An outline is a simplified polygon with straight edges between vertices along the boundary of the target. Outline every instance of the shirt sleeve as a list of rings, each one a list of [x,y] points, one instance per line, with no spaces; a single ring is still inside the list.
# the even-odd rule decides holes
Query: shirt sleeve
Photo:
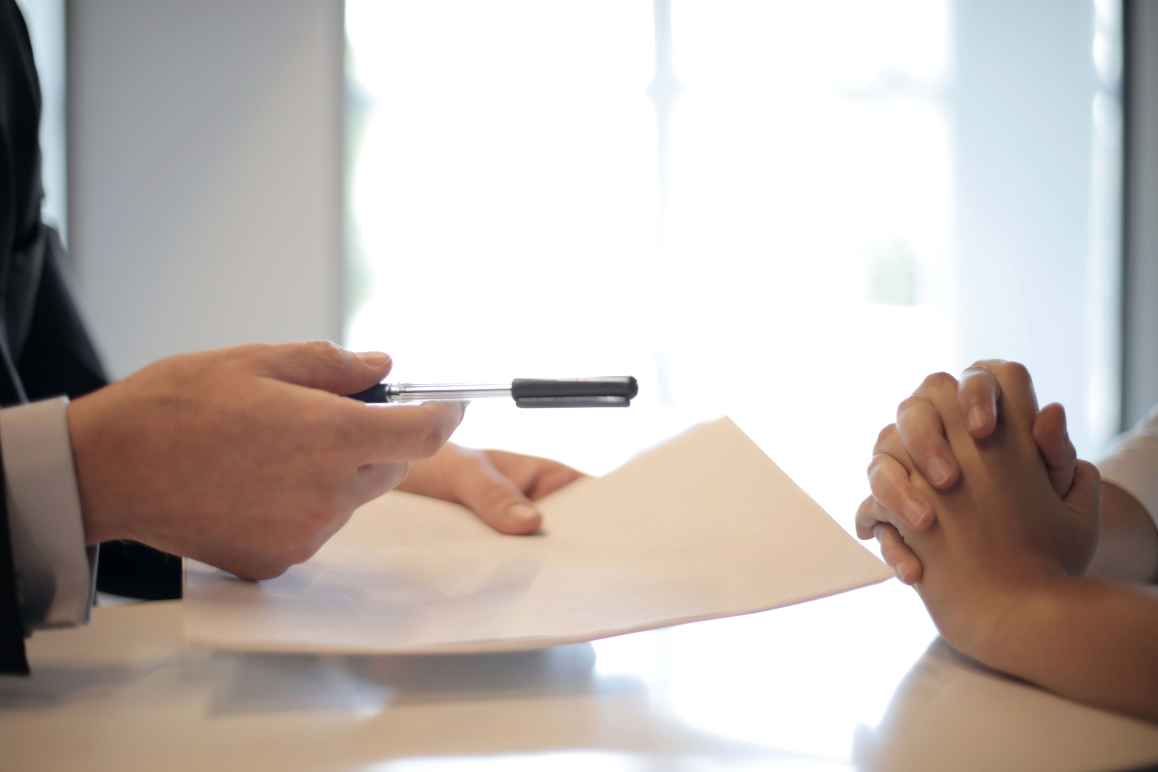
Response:
[[[1142,504],[1158,527],[1158,406],[1154,407],[1147,417],[1117,441],[1111,451],[1098,465],[1102,478],[1128,492]]]
[[[68,399],[63,397],[0,409],[0,448],[7,479],[7,502],[18,597],[25,631],[40,627],[64,627],[87,623],[94,598],[96,548],[86,549],[81,508],[67,420]]]

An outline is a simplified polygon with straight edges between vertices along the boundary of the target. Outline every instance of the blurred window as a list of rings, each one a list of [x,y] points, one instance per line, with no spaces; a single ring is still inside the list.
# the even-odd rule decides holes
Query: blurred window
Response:
[[[729,413],[846,526],[865,489],[863,470],[877,431],[926,372],[958,371],[982,355],[1018,358],[1032,367],[1042,401],[1064,401],[1081,451],[1093,453],[1117,425],[1119,23],[1115,2],[995,4],[926,0],[787,2],[597,2],[348,0],[348,166],[347,344],[392,352],[399,381],[631,373],[642,383],[639,404],[626,411],[518,411],[507,404],[474,404],[457,438],[464,443],[551,454],[598,473],[697,419]]]

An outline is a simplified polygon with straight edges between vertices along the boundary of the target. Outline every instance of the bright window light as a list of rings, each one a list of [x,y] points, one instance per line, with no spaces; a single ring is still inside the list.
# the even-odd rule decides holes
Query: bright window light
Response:
[[[1115,421],[1112,286],[1116,207],[1112,192],[1117,92],[1095,75],[1107,71],[1117,41],[1089,3],[1037,30],[1007,63],[985,42],[1017,20],[958,17],[964,6],[943,0],[877,2],[596,2],[347,0],[349,156],[346,343],[356,348],[382,348],[395,356],[397,380],[504,380],[518,376],[636,375],[642,395],[630,410],[519,411],[507,404],[473,404],[458,441],[552,455],[598,473],[697,420],[728,413],[846,527],[865,492],[864,470],[875,433],[891,419],[897,403],[934,369],[958,371],[979,355],[1016,357],[1030,364],[1044,398],[1065,401],[1079,446],[1096,451]],[[1045,107],[1079,104],[1081,120],[1042,144],[1001,138],[1027,96],[993,89],[988,73],[1073,38],[1073,68],[1052,74]],[[1041,173],[1032,153],[1081,171],[1047,188],[1070,210],[986,211],[1010,191],[999,171],[1014,185]],[[1073,255],[1016,242],[1023,231],[1073,245]],[[1021,265],[1040,266],[1044,280],[1023,287],[1002,271]],[[1042,346],[1044,329],[1070,337],[1068,323],[1082,340]],[[1016,261],[991,247],[1019,248]]]

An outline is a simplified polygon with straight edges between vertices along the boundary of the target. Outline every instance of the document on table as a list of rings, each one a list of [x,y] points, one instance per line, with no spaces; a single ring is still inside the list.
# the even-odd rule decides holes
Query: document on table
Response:
[[[887,579],[892,571],[845,532],[730,420],[722,419],[695,428],[639,456],[605,477],[583,480],[541,501],[545,522],[542,534],[522,538],[496,534],[459,506],[395,492],[364,506],[311,560],[272,580],[251,584],[194,561],[186,561],[183,609],[187,639],[196,644],[226,650],[403,654],[534,649],[696,621],[760,611],[834,594]]]

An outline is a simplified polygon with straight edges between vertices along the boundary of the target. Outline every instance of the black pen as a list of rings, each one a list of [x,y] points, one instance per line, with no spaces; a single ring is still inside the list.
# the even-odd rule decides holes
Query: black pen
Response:
[[[594,407],[627,407],[639,391],[636,378],[628,376],[560,380],[518,378],[507,384],[394,384],[382,383],[350,396],[366,403],[393,403],[443,401],[460,401],[494,397],[511,397],[520,408]]]

